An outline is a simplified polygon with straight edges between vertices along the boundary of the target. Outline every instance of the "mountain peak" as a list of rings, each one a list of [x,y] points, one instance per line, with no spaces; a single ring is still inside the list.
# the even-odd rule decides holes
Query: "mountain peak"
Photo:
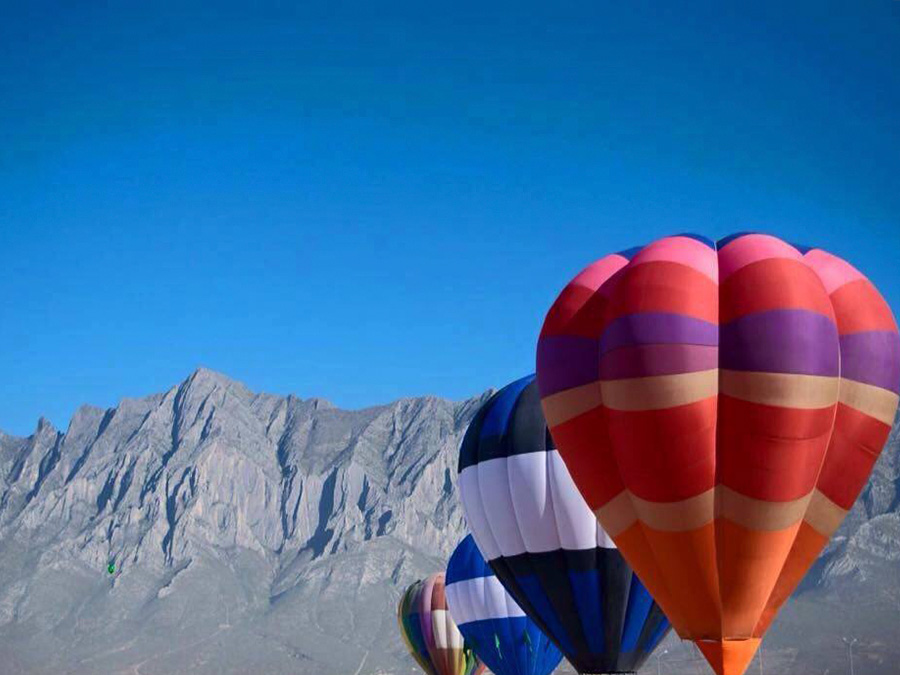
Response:
[[[36,435],[49,432],[56,433],[56,429],[52,423],[45,417],[41,414],[37,422],[35,433]]]
[[[198,384],[209,383],[221,385],[236,384],[240,384],[223,373],[211,369],[204,366],[198,366],[184,381],[185,384],[190,383]]]

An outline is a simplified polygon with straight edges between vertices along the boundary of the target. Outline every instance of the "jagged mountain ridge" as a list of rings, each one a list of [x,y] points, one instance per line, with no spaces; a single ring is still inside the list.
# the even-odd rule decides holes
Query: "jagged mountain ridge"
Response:
[[[108,586],[106,599],[126,622],[137,618],[116,605],[119,594],[153,609],[177,592],[194,593],[194,585],[178,590],[197,569],[217,569],[225,560],[246,594],[228,613],[252,619],[257,611],[278,612],[307,587],[320,583],[319,594],[324,599],[338,578],[358,566],[344,582],[365,586],[385,576],[394,586],[436,568],[463,532],[463,516],[454,496],[455,454],[460,437],[484,396],[457,404],[429,396],[356,411],[342,411],[323,400],[250,393],[244,386],[203,368],[164,394],[123,401],[107,411],[84,405],[61,433],[42,418],[33,436],[23,439],[0,435],[0,654],[11,648],[1,640],[27,625],[55,634],[65,627],[71,604],[67,595],[36,599],[28,589],[42,584],[48,573],[77,570],[77,575]],[[81,667],[62,658],[53,660],[54,672],[92,672],[96,665]],[[120,568],[113,579],[104,578],[108,561]],[[326,561],[342,561],[340,570],[327,569]],[[152,660],[140,672],[155,672]],[[199,606],[207,599],[201,595],[191,600]],[[32,672],[26,658],[21,672]],[[48,667],[38,658],[33,668]]]
[[[202,368],[166,393],[124,401],[107,410],[83,406],[63,433],[43,419],[28,439],[0,434],[0,675],[59,673],[337,673],[416,672],[396,634],[394,608],[401,586],[440,567],[465,528],[455,491],[455,459],[461,435],[487,393],[459,404],[432,397],[406,399],[358,411],[343,411],[322,400],[258,394],[220,374]],[[900,657],[900,648],[890,645],[890,633],[900,631],[900,458],[896,423],[892,437],[861,499],[767,639],[766,672],[818,673],[845,654],[833,638],[839,609],[845,625],[848,605],[861,607],[857,624],[872,636],[863,653],[873,674]],[[695,652],[672,639],[662,666],[670,673],[706,672]],[[111,560],[119,568],[113,576],[105,571]]]

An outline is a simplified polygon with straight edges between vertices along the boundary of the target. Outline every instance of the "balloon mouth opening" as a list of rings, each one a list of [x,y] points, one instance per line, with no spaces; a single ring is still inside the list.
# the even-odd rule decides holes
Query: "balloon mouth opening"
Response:
[[[746,637],[748,638],[698,639],[695,643],[709,664],[718,675],[743,675],[761,643],[761,638],[757,637]]]

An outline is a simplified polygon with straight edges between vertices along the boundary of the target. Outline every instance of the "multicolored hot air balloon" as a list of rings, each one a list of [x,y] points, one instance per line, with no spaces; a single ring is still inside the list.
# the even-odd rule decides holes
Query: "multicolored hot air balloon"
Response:
[[[402,596],[398,608],[398,619],[401,635],[411,655],[427,675],[438,675],[431,660],[421,627],[421,617],[419,609],[419,598],[423,584],[423,580],[418,580],[409,586]]]
[[[669,630],[669,622],[594,517],[572,480],[546,428],[534,375],[512,383],[491,397],[474,416],[461,445],[459,465],[459,489],[467,519],[476,543],[502,584],[526,613],[560,649],[579,673],[619,673],[636,671]]]
[[[585,500],[663,608],[680,636],[695,641],[717,674],[743,674],[774,616],[843,519],[863,487],[890,431],[900,392],[900,337],[890,309],[871,283],[847,262],[820,249],[794,246],[764,234],[738,234],[715,243],[697,235],[680,235],[598,260],[571,280],[548,312],[538,344],[537,373],[542,403],[554,440]]]
[[[463,637],[447,609],[443,572],[413,583],[404,593],[398,606],[398,619],[402,636],[411,654],[427,675],[480,675],[485,667],[473,653],[470,645],[465,644]]]
[[[448,607],[466,642],[495,675],[550,675],[561,660],[563,656],[542,631],[525,613],[505,590],[480,553],[472,536],[468,535],[457,547],[449,560],[446,575],[446,594]]]

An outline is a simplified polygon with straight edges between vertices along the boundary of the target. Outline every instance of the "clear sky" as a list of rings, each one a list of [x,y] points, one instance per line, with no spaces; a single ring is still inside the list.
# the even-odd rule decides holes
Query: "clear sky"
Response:
[[[604,254],[675,232],[696,231],[716,238],[737,230],[765,230],[841,254],[870,276],[898,312],[900,302],[900,1],[647,3],[590,1],[581,3],[282,3],[118,3],[10,3],[0,29],[0,430],[28,434],[41,414],[63,428],[78,404],[113,405],[121,398],[165,390],[202,364],[244,381],[251,389],[328,398],[340,406],[359,407],[424,393],[460,399],[532,371],[534,343],[544,312],[563,284],[584,265]]]

